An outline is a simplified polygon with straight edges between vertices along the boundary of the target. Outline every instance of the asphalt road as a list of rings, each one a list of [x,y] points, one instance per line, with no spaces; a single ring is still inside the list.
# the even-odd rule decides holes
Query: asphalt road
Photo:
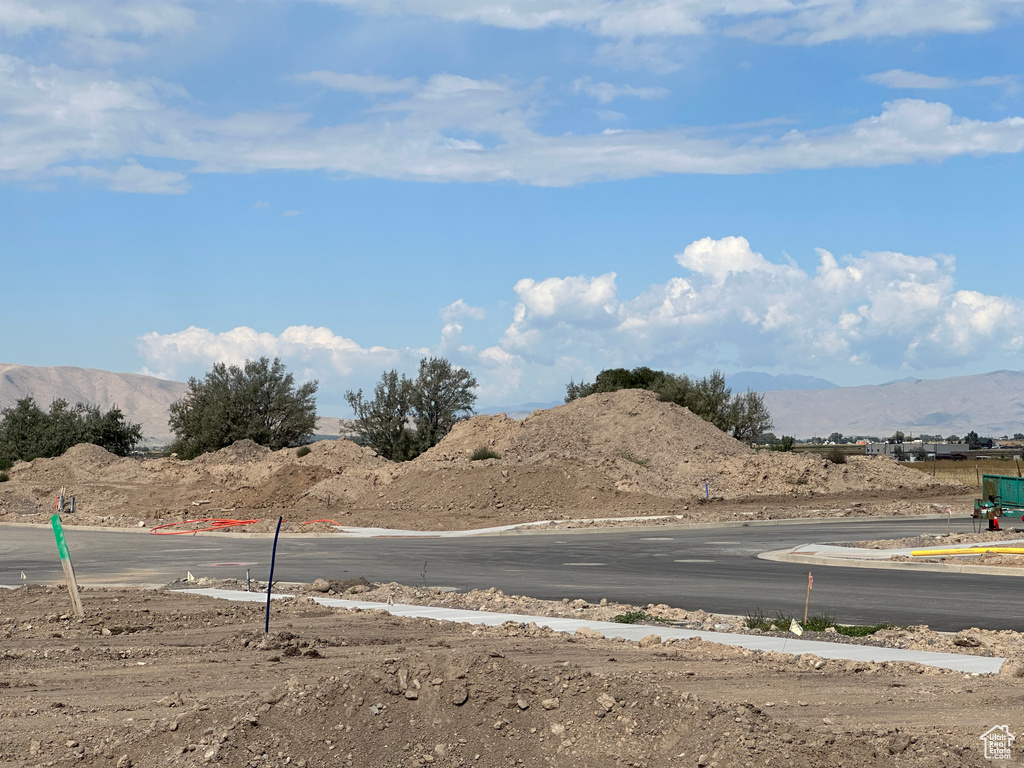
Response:
[[[757,559],[758,553],[802,544],[898,537],[945,531],[946,520],[869,519],[723,527],[660,528],[565,531],[464,538],[405,538],[281,537],[274,580],[305,583],[317,578],[354,578],[463,589],[496,587],[508,593],[547,599],[582,598],[595,602],[602,598],[641,605],[662,603],[692,610],[743,615],[752,611],[802,613],[809,569],[815,571],[810,613],[830,613],[841,623],[929,624],[934,629],[953,631],[966,627],[1024,630],[1024,608],[1017,610],[1016,595],[1024,591],[1024,578],[799,565]],[[245,579],[247,568],[253,579],[268,579],[272,539],[230,535],[155,536],[139,531],[85,531],[66,526],[65,534],[81,585],[161,585],[187,575]],[[59,583],[64,580],[50,528],[0,525],[0,585],[19,584],[22,571],[32,583]],[[954,520],[953,530],[970,531],[970,519]]]

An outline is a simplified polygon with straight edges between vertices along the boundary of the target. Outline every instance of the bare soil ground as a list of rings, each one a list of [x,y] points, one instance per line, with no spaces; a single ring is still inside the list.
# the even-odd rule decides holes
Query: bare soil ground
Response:
[[[654,393],[632,390],[596,395],[516,421],[502,416],[479,416],[459,423],[441,443],[412,462],[394,464],[347,440],[317,442],[301,459],[292,449],[272,452],[247,440],[191,461],[120,459],[95,446],[79,445],[58,458],[15,464],[8,483],[0,484],[0,522],[38,521],[51,512],[59,488],[76,497],[77,512],[65,524],[149,526],[195,518],[258,519],[244,530],[270,530],[280,514],[298,531],[311,521],[328,518],[346,526],[434,530],[457,530],[549,520],[673,516],[675,520],[707,521],[885,514],[920,514],[936,503],[965,512],[973,496],[966,486],[903,467],[885,457],[852,457],[842,465],[811,455],[754,451],[681,407],[658,401]],[[471,461],[474,450],[487,447],[501,458]]]
[[[32,587],[0,593],[0,763],[5,766],[350,766],[677,766],[987,766],[979,736],[998,723],[1020,732],[1020,679],[1011,674],[978,677],[904,664],[864,664],[751,652],[702,642],[632,643],[557,635],[536,626],[471,627],[324,608],[302,598],[274,603],[270,635],[263,635],[263,607],[165,591],[89,590],[82,596],[88,615],[82,622],[68,617],[69,602],[64,589]]]

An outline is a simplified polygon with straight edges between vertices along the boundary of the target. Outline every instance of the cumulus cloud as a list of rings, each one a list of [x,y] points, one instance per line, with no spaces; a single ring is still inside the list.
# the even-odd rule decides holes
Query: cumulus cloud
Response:
[[[242,113],[210,118],[184,109],[185,95],[173,85],[152,79],[118,80],[105,73],[35,66],[10,55],[0,55],[0,142],[6,150],[0,160],[0,179],[35,179],[74,174],[77,166],[126,168],[107,177],[114,188],[137,188],[161,192],[182,191],[186,181],[169,173],[249,173],[267,170],[326,171],[392,179],[479,182],[508,181],[541,186],[563,186],[605,179],[627,179],[663,174],[743,174],[839,167],[869,167],[1016,152],[1024,150],[1024,117],[985,121],[956,116],[948,105],[907,98],[886,103],[880,113],[849,124],[805,132],[781,125],[605,131],[587,135],[547,135],[535,129],[543,102],[542,85],[525,86],[447,74],[431,76],[414,91],[392,99],[378,98],[353,122],[321,126],[305,113]],[[125,159],[132,158],[143,168],[173,160],[181,171],[145,171]]]
[[[470,305],[461,298],[441,309],[439,313],[442,320],[449,323],[463,318],[468,318],[476,320],[482,320],[486,318],[486,312],[484,308]]]
[[[883,72],[868,75],[863,79],[873,83],[896,89],[909,89],[942,90],[966,87],[987,87],[994,86],[1003,87],[1007,92],[1014,93],[1020,89],[1017,78],[1013,76],[989,76],[971,79],[957,79],[946,77],[933,76],[900,69],[893,69]]]
[[[289,327],[277,335],[242,326],[220,333],[194,326],[181,331],[165,334],[154,332],[143,335],[138,342],[139,353],[146,362],[146,371],[162,378],[175,378],[205,370],[218,361],[238,365],[249,359],[280,357],[294,369],[300,367],[330,375],[348,375],[356,371],[368,369],[378,370],[396,365],[408,351],[376,346],[364,347],[352,340],[333,333],[329,328],[302,325]]]
[[[525,279],[515,285],[520,301],[498,348],[514,358],[501,361],[504,366],[552,365],[555,359],[586,361],[596,369],[604,366],[702,361],[710,365],[767,366],[809,371],[826,364],[872,364],[886,369],[940,367],[977,359],[997,349],[1013,354],[1024,349],[1024,337],[1017,320],[1024,311],[1024,301],[957,289],[954,278],[955,258],[941,255],[923,257],[891,252],[872,252],[839,258],[819,249],[817,270],[809,272],[792,263],[776,264],[752,249],[744,237],[696,240],[675,257],[687,274],[672,277],[635,297],[618,297],[613,276]]]
[[[582,93],[595,99],[601,104],[607,104],[616,99],[624,96],[642,99],[660,99],[666,97],[669,93],[668,89],[661,87],[636,87],[629,85],[618,86],[605,82],[595,82],[588,76],[573,81],[571,88],[573,93]]]

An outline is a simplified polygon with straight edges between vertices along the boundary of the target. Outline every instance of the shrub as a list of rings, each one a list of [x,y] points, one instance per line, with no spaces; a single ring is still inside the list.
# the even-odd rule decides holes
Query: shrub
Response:
[[[634,624],[646,622],[663,623],[661,624],[670,623],[668,620],[661,617],[654,616],[647,612],[639,609],[616,615],[613,619],[614,622],[626,624]]]
[[[471,456],[471,461],[477,461],[491,459],[500,459],[502,456],[490,448],[485,446],[481,446],[475,450]]]
[[[845,464],[847,461],[847,454],[838,446],[834,446],[825,454],[825,458],[829,461],[835,464]]]
[[[308,445],[304,445],[297,449],[296,454],[297,458],[301,458],[311,453],[311,449]]]
[[[7,472],[0,472],[0,482],[6,482],[10,480],[9,476]]]
[[[649,467],[650,461],[647,459],[642,458],[627,450],[623,450],[619,454],[623,459],[644,467]]]

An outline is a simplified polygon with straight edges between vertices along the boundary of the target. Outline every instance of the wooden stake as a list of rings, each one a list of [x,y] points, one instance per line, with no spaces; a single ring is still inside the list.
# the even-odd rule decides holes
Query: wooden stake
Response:
[[[811,572],[808,572],[808,581],[807,592],[805,602],[805,610],[803,623],[806,625],[808,613],[809,603],[809,597],[812,586],[813,580]]]
[[[63,571],[67,582],[75,614],[80,618],[84,617],[84,611],[80,599],[77,582],[70,556],[65,540],[59,515],[55,514],[50,518],[55,537]]]

